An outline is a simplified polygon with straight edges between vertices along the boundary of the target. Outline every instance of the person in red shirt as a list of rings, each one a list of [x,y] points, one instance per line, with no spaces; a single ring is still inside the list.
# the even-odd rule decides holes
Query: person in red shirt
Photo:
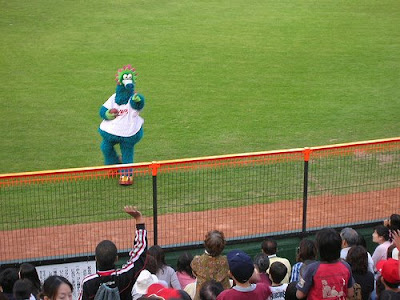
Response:
[[[266,300],[271,294],[270,286],[264,283],[251,284],[249,281],[253,274],[254,270],[254,266],[251,258],[244,252],[240,250],[231,250],[227,255],[228,262],[229,266],[229,275],[233,280],[235,285],[231,289],[225,290],[217,296],[217,300]]]
[[[340,254],[342,242],[340,235],[336,230],[329,228],[325,228],[316,233],[316,241],[320,256],[321,261],[314,262],[308,265],[303,275],[300,276],[300,279],[296,286],[297,290],[296,294],[297,298],[302,299],[306,297],[311,300],[316,299],[339,299],[344,300],[348,297],[352,297],[354,293],[352,273],[349,265],[340,259]]]

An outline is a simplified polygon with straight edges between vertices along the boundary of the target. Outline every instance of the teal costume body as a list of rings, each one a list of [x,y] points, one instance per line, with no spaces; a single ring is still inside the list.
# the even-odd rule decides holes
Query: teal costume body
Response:
[[[101,149],[104,156],[105,165],[111,165],[120,163],[127,164],[134,162],[134,145],[139,142],[143,136],[143,120],[138,113],[144,108],[145,101],[144,96],[135,92],[136,74],[134,69],[128,65],[118,71],[116,78],[118,84],[116,88],[116,92],[100,107],[100,116],[103,120],[99,128],[99,132],[103,139],[101,145]],[[131,174],[123,174],[120,179],[120,184],[129,185],[133,182]],[[115,148],[118,143],[121,151],[121,157],[119,157]]]

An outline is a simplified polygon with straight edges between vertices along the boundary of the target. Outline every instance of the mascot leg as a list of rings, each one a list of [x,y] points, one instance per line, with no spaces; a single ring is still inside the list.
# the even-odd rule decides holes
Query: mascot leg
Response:
[[[105,140],[103,140],[101,144],[101,149],[103,153],[106,166],[107,165],[119,164],[119,159],[114,147],[114,146],[116,143]]]
[[[118,164],[120,163],[119,159],[114,147],[118,142],[119,144],[118,137],[114,136],[105,132],[101,130],[99,130],[100,133],[103,138],[103,140],[100,147],[103,154],[104,155],[105,165],[109,165]]]
[[[135,144],[139,142],[142,139],[143,135],[143,128],[141,128],[134,136],[125,138],[123,136],[120,141],[120,145],[122,157],[122,163],[125,164],[129,164],[134,162],[134,148]],[[123,175],[121,175],[119,183],[122,185],[130,185],[133,183],[133,179],[132,175],[133,173],[132,169],[127,169]]]

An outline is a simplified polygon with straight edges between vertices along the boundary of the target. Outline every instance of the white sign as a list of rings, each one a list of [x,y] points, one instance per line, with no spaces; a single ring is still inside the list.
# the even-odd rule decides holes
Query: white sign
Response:
[[[52,265],[42,266],[37,266],[36,268],[38,272],[40,280],[43,283],[45,279],[52,275],[57,275],[62,276],[66,278],[70,281],[73,286],[73,299],[78,299],[80,288],[81,283],[84,277],[88,275],[96,272],[96,266],[95,261],[87,261],[85,262],[69,263]]]

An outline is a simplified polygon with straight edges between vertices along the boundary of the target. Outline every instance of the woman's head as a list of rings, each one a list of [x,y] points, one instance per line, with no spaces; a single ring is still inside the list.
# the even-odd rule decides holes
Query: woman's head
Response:
[[[346,259],[346,260],[350,265],[353,273],[362,274],[363,274],[367,273],[368,269],[368,255],[366,249],[362,246],[354,246],[349,249]]]
[[[22,300],[29,299],[31,294],[32,294],[32,288],[33,290],[32,282],[28,279],[18,279],[15,283],[13,287],[13,294],[15,299],[18,300]]]
[[[72,300],[72,295],[73,287],[71,283],[65,278],[61,276],[53,275],[55,276],[50,276],[45,280],[42,288],[42,292],[40,294],[40,299],[49,300]]]
[[[213,230],[208,232],[205,237],[204,244],[206,250],[208,254],[214,257],[215,257],[221,254],[224,249],[226,242],[225,243],[225,238],[223,232],[217,230]]]
[[[393,214],[389,217],[387,226],[388,226],[390,230],[399,230],[400,228],[400,215],[398,214]]]
[[[158,245],[154,245],[148,249],[148,255],[149,255],[155,258],[157,265],[157,271],[166,265],[165,256],[164,250],[159,246]]]
[[[374,233],[373,231],[372,238],[373,242],[380,244],[384,242],[389,240],[389,228],[383,225],[379,225],[374,228]]]
[[[298,262],[303,262],[307,260],[315,260],[317,256],[317,248],[315,242],[311,240],[305,239],[304,239],[300,241],[300,242],[298,250],[297,257],[296,257]]]
[[[29,263],[23,263],[20,265],[19,272],[19,278],[22,279],[28,279],[32,282],[33,286],[33,288],[37,290],[38,292],[40,289],[41,283],[36,269],[35,266]]]
[[[342,240],[340,235],[335,229],[329,228],[323,228],[317,232],[316,237],[316,244],[321,261],[332,262],[339,259],[340,257],[341,248],[342,244]]]
[[[188,252],[183,252],[179,257],[177,261],[177,271],[182,273],[183,271],[192,277],[194,277],[192,272],[191,263],[193,259],[193,255],[192,254]]]

